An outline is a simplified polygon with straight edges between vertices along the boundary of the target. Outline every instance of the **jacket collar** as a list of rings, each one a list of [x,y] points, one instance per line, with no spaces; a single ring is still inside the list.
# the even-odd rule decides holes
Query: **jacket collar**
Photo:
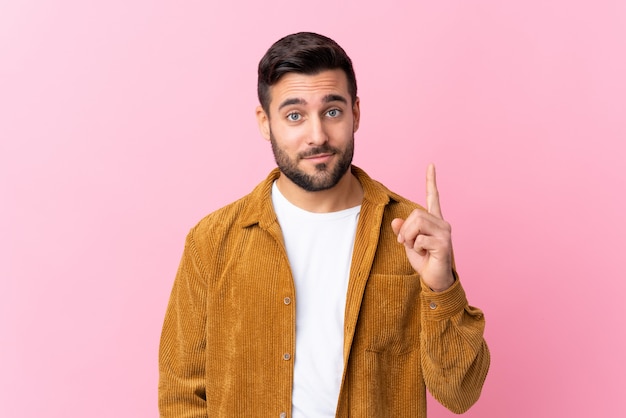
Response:
[[[269,173],[266,179],[256,186],[250,194],[247,205],[242,212],[241,221],[241,226],[245,228],[257,224],[263,228],[266,229],[276,221],[276,216],[273,207],[271,197],[272,184],[280,175],[280,170],[276,168]],[[351,168],[353,174],[356,176],[364,190],[364,194],[363,201],[375,206],[384,205],[396,200],[395,194],[391,192],[384,186],[378,182],[372,179],[361,169],[353,165]]]

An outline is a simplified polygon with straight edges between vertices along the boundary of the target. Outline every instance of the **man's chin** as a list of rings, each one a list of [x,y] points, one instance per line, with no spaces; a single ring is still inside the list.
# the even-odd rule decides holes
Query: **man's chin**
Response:
[[[306,191],[313,192],[327,190],[335,186],[337,182],[334,181],[332,174],[327,171],[316,171],[310,174],[304,171],[300,171],[296,173],[292,172],[282,172],[295,184]]]

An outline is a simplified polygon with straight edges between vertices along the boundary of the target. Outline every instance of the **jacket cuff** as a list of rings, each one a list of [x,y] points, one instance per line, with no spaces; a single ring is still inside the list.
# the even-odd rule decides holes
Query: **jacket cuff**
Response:
[[[421,301],[423,318],[427,320],[441,320],[448,319],[465,308],[468,304],[465,292],[457,278],[451,287],[441,292],[433,292],[422,280],[421,287]]]

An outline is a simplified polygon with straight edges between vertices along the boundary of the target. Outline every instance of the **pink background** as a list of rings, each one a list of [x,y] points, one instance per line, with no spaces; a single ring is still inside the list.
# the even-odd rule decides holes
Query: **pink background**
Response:
[[[157,351],[164,311],[187,231],[205,214],[248,192],[274,166],[270,148],[258,133],[254,117],[257,62],[272,42],[291,31],[314,30],[335,38],[354,59],[363,111],[354,162],[396,191],[423,203],[425,165],[436,162],[444,214],[453,225],[457,264],[471,303],[484,309],[493,364],[482,396],[467,417],[625,417],[626,336],[624,319],[625,279],[617,264],[626,250],[626,168],[626,1],[466,1],[209,2],[24,0],[0,3],[0,417],[157,417]],[[454,416],[431,401],[431,417]]]

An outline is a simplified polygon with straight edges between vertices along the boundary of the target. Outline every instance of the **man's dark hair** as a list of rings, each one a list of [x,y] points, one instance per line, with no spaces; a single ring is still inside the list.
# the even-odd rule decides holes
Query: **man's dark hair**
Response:
[[[274,43],[265,54],[259,63],[258,70],[258,83],[257,87],[259,102],[269,116],[270,87],[278,82],[282,76],[290,72],[313,75],[326,70],[340,69],[345,72],[348,84],[348,90],[352,100],[352,105],[356,101],[357,93],[356,79],[351,60],[344,50],[333,40],[325,36],[309,32],[301,32],[286,36]]]

